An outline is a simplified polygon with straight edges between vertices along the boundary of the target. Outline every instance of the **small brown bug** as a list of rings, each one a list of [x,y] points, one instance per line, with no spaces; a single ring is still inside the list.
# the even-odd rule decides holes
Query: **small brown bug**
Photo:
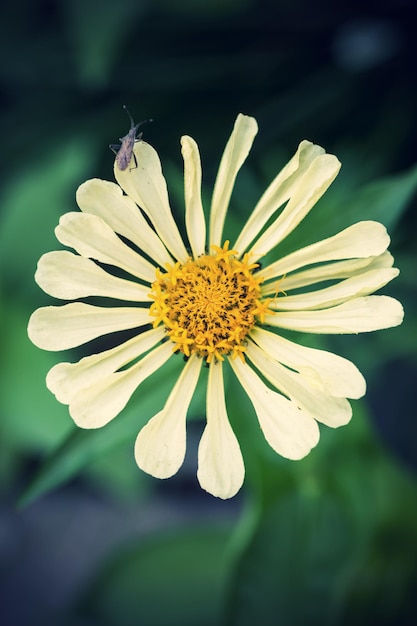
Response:
[[[133,155],[135,163],[135,169],[137,166],[136,158],[133,152],[134,144],[138,141],[140,141],[143,133],[142,132],[138,134],[138,129],[142,124],[154,121],[151,119],[142,121],[135,125],[132,117],[125,104],[123,107],[129,117],[131,124],[130,129],[126,136],[119,138],[120,144],[110,144],[109,147],[116,155],[116,162],[119,169],[123,171],[126,170],[130,163]]]

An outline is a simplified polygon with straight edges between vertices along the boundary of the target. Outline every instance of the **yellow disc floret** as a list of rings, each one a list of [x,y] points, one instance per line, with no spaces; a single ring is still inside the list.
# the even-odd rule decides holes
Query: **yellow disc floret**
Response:
[[[260,299],[260,285],[262,281],[252,273],[259,265],[249,263],[249,255],[245,254],[240,261],[236,256],[238,252],[229,249],[228,240],[223,247],[213,246],[214,253],[210,255],[203,255],[194,260],[190,258],[184,263],[167,264],[165,273],[158,269],[149,297],[154,301],[150,308],[150,314],[155,317],[154,328],[161,323],[165,325],[169,339],[174,343],[174,351],[180,351],[187,357],[194,353],[210,362],[214,359],[223,360],[225,355],[238,356],[244,361],[245,338],[258,319],[262,324],[265,313],[273,313],[268,309],[269,299]]]

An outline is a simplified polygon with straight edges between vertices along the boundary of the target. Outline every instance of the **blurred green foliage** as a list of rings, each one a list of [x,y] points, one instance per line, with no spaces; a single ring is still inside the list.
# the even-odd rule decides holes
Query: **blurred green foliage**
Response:
[[[225,589],[227,583],[228,541],[230,530],[213,524],[208,527],[187,528],[143,541],[136,545],[128,545],[116,560],[103,569],[98,580],[79,605],[78,612],[95,620],[103,626],[117,624],[121,626],[130,626],[138,623],[138,615],[143,622],[162,626],[168,623],[193,626],[197,623],[206,626],[221,624]],[[165,590],[164,601],[161,601],[160,589]]]
[[[417,101],[412,0],[362,4],[359,10],[349,3],[230,0],[219,2],[108,0],[20,0],[3,7],[0,82],[3,167],[0,173],[0,335],[1,343],[0,412],[0,490],[6,507],[23,506],[20,515],[30,515],[30,502],[65,492],[67,483],[89,487],[111,502],[139,503],[145,510],[162,497],[193,513],[181,523],[141,537],[135,535],[95,565],[96,574],[77,589],[77,597],[62,607],[61,624],[126,625],[198,624],[372,625],[412,624],[416,621],[417,539],[415,388],[417,345],[416,251],[416,186],[415,115]],[[32,310],[50,302],[32,281],[38,257],[57,246],[53,231],[60,215],[75,208],[75,189],[90,176],[112,180],[113,155],[107,147],[129,128],[122,106],[126,103],[137,121],[152,117],[144,136],[160,153],[174,211],[183,225],[182,176],[179,137],[188,133],[198,141],[202,157],[206,209],[221,153],[238,111],[256,116],[261,130],[237,183],[226,228],[233,239],[265,187],[306,137],[340,157],[343,166],[338,179],[305,221],[277,250],[277,255],[332,234],[359,219],[379,219],[389,228],[400,277],[384,291],[401,299],[407,313],[402,327],[366,336],[325,339],[300,337],[300,341],[332,349],[355,361],[370,382],[367,399],[355,403],[352,423],[337,432],[322,428],[322,442],[299,464],[279,459],[264,442],[251,407],[231,375],[227,377],[230,419],[241,443],[247,471],[246,485],[239,498],[211,511],[212,524],[198,525],[194,513],[212,497],[198,492],[195,476],[195,435],[204,413],[204,384],[193,404],[190,417],[191,464],[165,485],[143,476],[132,459],[135,434],[162,405],[180,364],[174,361],[140,388],[123,414],[101,431],[77,431],[64,408],[45,390],[45,372],[61,358],[76,360],[83,351],[65,355],[45,353],[29,344],[25,325]]]

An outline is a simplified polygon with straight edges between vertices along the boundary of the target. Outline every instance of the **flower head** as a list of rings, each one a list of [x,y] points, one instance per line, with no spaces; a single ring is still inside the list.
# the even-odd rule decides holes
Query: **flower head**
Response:
[[[55,232],[60,242],[76,251],[47,252],[39,261],[35,279],[44,291],[57,298],[71,300],[97,296],[125,302],[123,306],[105,306],[76,302],[40,308],[32,314],[28,330],[31,340],[42,349],[57,351],[75,347],[98,337],[127,329],[138,329],[134,337],[113,348],[85,357],[75,363],[58,363],[47,374],[47,386],[68,409],[76,424],[85,428],[100,428],[121,412],[138,386],[171,358],[184,357],[185,364],[164,406],[140,431],[135,444],[135,458],[141,469],[163,479],[176,473],[184,460],[186,441],[186,416],[204,362],[209,366],[207,389],[207,422],[198,450],[198,478],[203,489],[223,499],[235,495],[244,481],[244,466],[240,448],[227,416],[222,368],[229,365],[252,403],[265,438],[274,450],[288,459],[302,459],[319,441],[318,421],[333,428],[348,423],[352,413],[348,398],[359,398],[365,394],[365,381],[355,366],[345,359],[327,351],[304,347],[279,335],[279,329],[318,333],[359,333],[400,325],[403,315],[401,304],[391,297],[371,295],[399,274],[387,249],[390,240],[383,225],[372,221],[362,221],[333,236],[288,254],[261,268],[260,261],[296,227],[334,180],[341,166],[336,157],[307,141],[302,141],[296,153],[264,192],[233,246],[223,238],[223,227],[235,179],[249,152],[258,128],[255,119],[239,114],[221,160],[211,203],[208,240],[201,196],[201,166],[197,143],[186,135],[181,141],[184,164],[185,219],[188,241],[185,245],[171,213],[166,184],[156,150],[142,140],[135,144],[132,166],[121,170],[115,165],[116,184],[93,178],[79,187],[76,198],[81,211],[64,214]]]
[[[229,241],[223,247],[213,246],[213,254],[204,254],[195,259],[190,258],[183,264],[177,263],[173,266],[167,264],[167,273],[158,272],[158,278],[154,283],[150,297],[155,300],[150,309],[150,315],[156,317],[154,327],[161,323],[165,325],[167,336],[186,357],[196,354],[210,363],[214,360],[224,361],[224,355],[239,356],[244,360],[245,338],[256,323],[256,318],[264,315],[260,284],[261,280],[251,271],[259,264],[248,264],[247,255],[241,260],[236,257],[237,251],[228,249]]]

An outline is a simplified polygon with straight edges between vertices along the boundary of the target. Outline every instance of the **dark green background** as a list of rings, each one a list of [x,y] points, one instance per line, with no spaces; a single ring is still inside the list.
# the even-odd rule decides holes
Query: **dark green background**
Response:
[[[417,105],[415,20],[412,0],[354,3],[248,0],[179,1],[95,0],[19,0],[2,6],[0,91],[2,152],[0,220],[0,494],[0,622],[8,626],[98,626],[233,625],[399,625],[417,622],[417,518],[415,397],[417,340],[416,297],[416,115]],[[235,232],[243,223],[260,194],[304,138],[314,141],[339,157],[343,166],[337,181],[281,251],[323,238],[358,220],[379,219],[389,228],[400,277],[383,291],[401,299],[407,313],[402,327],[357,337],[315,338],[315,343],[354,360],[369,381],[367,399],[355,402],[353,421],[337,431],[322,428],[322,443],[305,459],[295,464],[277,457],[260,437],[251,407],[229,375],[227,396],[231,421],[241,443],[247,471],[245,487],[234,500],[221,502],[201,491],[196,480],[196,451],[203,424],[203,385],[190,411],[189,448],[184,466],[175,478],[162,482],[145,476],[134,466],[133,443],[140,426],[160,408],[175,375],[169,370],[145,383],[123,414],[101,431],[76,431],[65,408],[45,390],[45,373],[61,356],[38,351],[26,338],[26,324],[31,311],[50,302],[32,280],[38,257],[57,246],[53,232],[60,215],[75,208],[75,189],[90,176],[112,180],[113,155],[107,147],[129,129],[122,105],[127,104],[136,121],[152,117],[155,121],[144,128],[145,137],[160,153],[174,212],[181,219],[183,208],[179,136],[189,134],[198,141],[202,157],[206,207],[222,151],[238,112],[256,116],[261,130],[238,180],[225,236]]]

